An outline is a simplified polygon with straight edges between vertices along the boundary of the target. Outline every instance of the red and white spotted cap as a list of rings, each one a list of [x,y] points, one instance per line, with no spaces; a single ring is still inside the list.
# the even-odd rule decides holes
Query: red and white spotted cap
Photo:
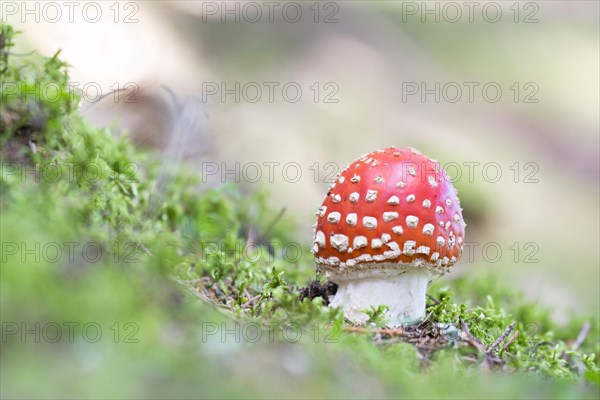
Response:
[[[444,274],[456,263],[462,254],[465,230],[461,207],[454,187],[438,163],[413,149],[389,147],[364,155],[342,171],[328,193],[317,213],[313,250],[319,270],[341,275],[357,271],[366,271],[372,269],[409,268],[425,268],[436,274]]]

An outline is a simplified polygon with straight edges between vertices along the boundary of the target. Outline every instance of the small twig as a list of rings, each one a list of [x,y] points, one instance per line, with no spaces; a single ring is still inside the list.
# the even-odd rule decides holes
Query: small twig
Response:
[[[507,351],[508,347],[517,339],[519,335],[519,331],[515,331],[511,338],[508,341],[503,347],[503,352]]]
[[[582,361],[578,359],[579,360],[576,360],[577,371],[580,378],[581,378],[584,376],[585,372],[585,366]]]
[[[265,230],[264,233],[265,236],[269,236],[274,227],[281,219],[285,213],[287,208],[283,207],[282,208],[275,218],[274,218]]]
[[[462,359],[470,362],[475,363],[478,361],[479,361],[477,357],[473,355],[466,355],[468,356],[463,356]]]
[[[586,321],[583,325],[576,339],[573,343],[571,347],[572,351],[576,351],[583,343],[588,335],[591,329],[591,325],[589,321]],[[559,357],[565,359],[570,365],[571,361],[571,356],[569,353],[568,356],[564,350]],[[579,367],[578,363],[577,365],[578,369]],[[579,362],[581,361],[576,361]]]
[[[205,295],[200,293],[191,285],[189,281],[187,281],[175,278],[172,278],[174,282],[175,282],[185,287],[188,291],[190,293],[195,297],[201,300],[206,303],[214,305],[216,309],[221,312],[228,311],[233,311],[231,307],[224,304],[217,303],[212,299]],[[226,314],[229,315],[229,313]]]
[[[383,335],[387,335],[391,337],[403,336],[405,332],[403,328],[378,328],[374,329],[357,326],[348,326],[343,328],[345,331],[363,333],[378,334]]]
[[[433,305],[438,305],[442,302],[438,300],[434,297],[428,294],[426,295],[433,303]]]
[[[575,341],[572,346],[572,350],[576,350],[582,345],[589,333],[591,329],[591,325],[589,321],[585,322],[580,331]]]
[[[148,255],[152,255],[152,253],[145,245],[140,242],[135,243]]]
[[[244,296],[248,299],[250,299],[250,295],[246,288],[244,288],[243,291],[243,296]]]
[[[486,349],[485,348],[481,342],[471,334],[470,330],[466,322],[462,321],[462,331],[461,338],[468,343],[474,347],[480,352],[485,354],[486,353]]]
[[[537,343],[529,348],[531,348],[530,352],[531,351],[534,354],[536,354],[538,350],[539,347],[543,346],[552,345],[552,343],[548,341],[545,341]]]
[[[511,323],[509,327],[505,329],[501,336],[496,339],[488,348],[485,352],[487,354],[491,354],[508,336],[514,329],[516,325],[516,322]]]
[[[420,323],[419,325],[420,327],[425,326],[425,325],[431,316],[433,315],[434,311],[431,311]]]
[[[262,293],[251,298],[246,302],[242,305],[242,307],[246,307],[253,303],[255,300],[259,299],[262,295]]]

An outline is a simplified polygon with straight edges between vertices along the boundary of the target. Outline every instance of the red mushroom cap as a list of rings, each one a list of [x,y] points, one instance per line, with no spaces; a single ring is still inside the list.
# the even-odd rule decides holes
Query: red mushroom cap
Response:
[[[394,268],[423,267],[443,275],[459,260],[463,249],[465,226],[456,190],[438,163],[413,149],[389,147],[365,155],[342,170],[336,181],[331,187],[317,214],[313,251],[319,270],[342,274],[354,271],[382,268]]]

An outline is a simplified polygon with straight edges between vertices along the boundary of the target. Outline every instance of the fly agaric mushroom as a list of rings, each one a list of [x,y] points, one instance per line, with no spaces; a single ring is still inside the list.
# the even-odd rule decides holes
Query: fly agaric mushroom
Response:
[[[432,276],[446,274],[462,255],[465,227],[457,192],[437,162],[412,149],[389,147],[364,155],[342,171],[330,188],[319,210],[312,250],[316,260],[318,270],[327,274],[329,280],[339,285],[331,306],[343,308],[345,317],[354,323],[364,323],[368,318],[364,310],[381,305],[389,306],[385,316],[391,325],[413,324],[425,316],[426,289]]]

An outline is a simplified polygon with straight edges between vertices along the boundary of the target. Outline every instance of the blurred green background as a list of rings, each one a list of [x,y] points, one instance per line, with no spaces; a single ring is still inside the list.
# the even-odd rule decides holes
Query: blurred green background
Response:
[[[100,3],[103,15],[97,23],[89,23],[76,12],[74,21],[57,23],[5,14],[2,18],[23,32],[14,51],[22,54],[34,49],[47,56],[62,48],[61,57],[70,64],[70,80],[77,86],[90,88],[80,105],[83,115],[99,127],[125,128],[138,147],[168,162],[181,161],[197,175],[202,192],[228,181],[239,183],[245,193],[268,191],[265,221],[272,221],[281,210],[296,223],[284,235],[306,245],[311,242],[313,214],[337,168],[376,148],[389,145],[414,147],[445,164],[458,189],[467,224],[466,241],[472,244],[447,280],[493,272],[507,286],[522,290],[527,298],[549,306],[556,321],[563,324],[571,314],[598,314],[600,270],[599,188],[600,70],[599,3],[594,1],[476,2],[471,16],[465,3],[457,2],[462,17],[455,22],[455,10],[439,2],[297,2],[284,18],[285,2],[276,4],[270,22],[269,8],[262,2],[141,1],[137,2]],[[225,379],[230,367],[259,393],[278,393],[254,375],[255,365],[270,365],[269,353],[253,347],[222,370],[207,368],[197,376],[208,389],[213,379]],[[176,136],[163,85],[185,102],[194,102],[200,123],[184,135]],[[113,373],[96,377],[101,387],[114,388],[114,397],[169,393],[169,382],[115,382]],[[313,367],[342,381],[353,389],[302,388],[309,394],[384,396],[371,386],[362,393],[350,370],[338,376],[325,365]],[[289,376],[306,376],[301,367],[305,354],[286,347],[282,353],[291,360]],[[96,348],[74,364],[93,370],[102,360],[102,349]],[[163,326],[155,330],[167,347],[187,332],[172,332]],[[285,98],[280,87],[292,83],[303,91],[297,103]],[[198,365],[196,352],[188,358],[176,358],[174,371]],[[241,87],[250,83],[249,91],[222,96],[222,86],[233,89],[238,82]],[[502,88],[498,101],[490,101],[484,85]],[[216,346],[217,357],[239,357],[234,349]],[[32,375],[43,376],[52,365],[29,366]],[[372,378],[357,365],[356,380]],[[254,4],[258,4],[263,16],[254,23]],[[546,397],[541,383],[530,396]],[[269,100],[267,82],[275,85],[273,102]],[[423,94],[421,88],[433,89],[440,83],[438,94]],[[97,87],[107,97],[93,104]],[[3,375],[17,384],[25,375]],[[116,88],[127,89],[116,99],[110,92]],[[456,86],[462,89],[462,98],[454,103]],[[296,265],[279,264],[291,275]],[[263,89],[259,100],[254,102],[256,85]],[[473,101],[468,101],[469,85],[474,85]],[[297,3],[302,16],[293,23]],[[22,234],[36,229],[28,225],[21,228]],[[198,382],[178,382],[193,389]],[[262,176],[254,180],[256,163]],[[162,361],[152,360],[148,365],[163,366]],[[245,395],[235,387],[229,395]],[[502,16],[495,22],[498,6]],[[206,396],[226,394],[219,390]]]

